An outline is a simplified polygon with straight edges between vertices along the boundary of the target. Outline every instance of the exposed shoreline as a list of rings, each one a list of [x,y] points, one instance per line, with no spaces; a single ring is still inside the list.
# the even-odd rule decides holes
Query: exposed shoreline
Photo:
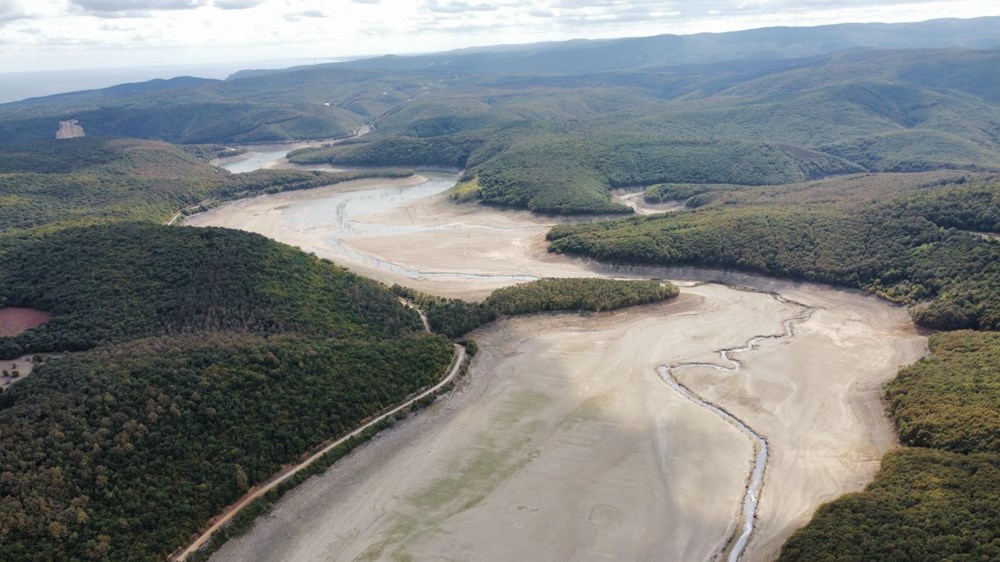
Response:
[[[336,447],[362,435],[364,431],[397,414],[422,399],[438,392],[447,385],[453,382],[460,373],[466,359],[465,348],[455,343],[455,354],[452,363],[440,381],[408,398],[399,404],[359,426],[347,434],[324,445],[304,460],[283,470],[267,482],[255,486],[234,504],[225,509],[222,513],[215,517],[194,541],[171,558],[179,562],[184,561],[212,539],[213,535],[230,521],[243,509],[299,472],[306,469]],[[425,325],[427,319],[423,318]]]
[[[862,487],[873,475],[883,454],[895,445],[895,433],[881,406],[881,385],[893,377],[898,366],[914,361],[925,352],[925,339],[916,332],[905,310],[858,292],[724,271],[619,267],[547,254],[544,233],[563,219],[447,202],[443,195],[431,195],[341,218],[335,240],[319,212],[327,198],[370,188],[344,184],[316,190],[289,192],[226,204],[192,218],[189,224],[240,227],[295,245],[387,283],[398,282],[429,293],[470,298],[481,297],[518,276],[592,276],[677,278],[721,282],[775,293],[817,309],[789,341],[764,341],[746,357],[746,372],[726,373],[707,367],[678,371],[678,382],[713,404],[719,404],[767,438],[772,449],[756,524],[744,560],[769,560],[789,534],[806,522],[815,508],[825,500]],[[708,411],[682,430],[653,420],[664,414],[644,414],[643,433],[683,444],[679,457],[702,460],[699,466],[720,465],[712,483],[690,484],[695,497],[677,496],[674,487],[661,488],[659,508],[671,511],[668,524],[689,538],[643,539],[652,552],[685,552],[685,559],[709,559],[727,542],[739,510],[749,470],[726,468],[725,452],[749,447],[747,439]],[[702,308],[677,312],[677,317],[661,318],[648,307],[611,316],[637,323],[693,322],[708,340],[688,340],[669,357],[657,357],[636,348],[636,336],[605,336],[601,343],[624,337],[628,348],[606,354],[630,358],[624,365],[607,369],[644,370],[643,385],[658,384],[656,411],[684,408],[662,394],[669,390],[656,376],[656,365],[715,361],[715,350],[742,345],[755,334],[775,331],[759,329],[773,314],[747,305],[771,298],[708,284],[684,288],[680,301],[691,307],[693,295],[702,295]],[[363,515],[315,514],[323,524],[285,523],[269,531],[273,519],[262,520],[249,536],[223,548],[215,559],[282,559],[268,541],[276,541],[300,553],[292,558],[308,560],[319,555],[317,543],[388,539],[387,535],[343,535],[340,525]],[[473,366],[473,379],[492,368],[509,369],[498,353],[514,353],[513,358],[540,361],[538,342],[552,337],[552,325],[574,325],[572,341],[597,332],[606,321],[597,317],[533,317],[476,332],[485,356],[498,362]],[[473,532],[480,508],[474,507],[439,520],[443,526],[425,539],[396,546],[418,555],[452,551],[442,537],[467,533],[475,545],[489,545],[497,538]],[[402,463],[402,443],[382,452],[378,460],[415,494],[422,488],[418,475],[411,475],[414,459]],[[537,486],[524,472],[548,454],[546,448],[510,476],[521,485],[505,484],[486,493],[482,510],[509,496],[508,486]],[[445,422],[419,422],[428,439],[474,439],[468,432],[483,420],[468,419],[462,432]],[[275,510],[325,510],[295,493]],[[420,187],[412,183],[369,180],[368,186]],[[557,375],[569,385],[575,371],[589,368],[584,362]],[[719,450],[704,451],[705,443],[735,438]],[[377,470],[371,465],[351,479],[364,489],[362,474]],[[557,542],[570,554],[575,538]],[[328,491],[323,497],[348,501],[345,495]],[[499,402],[486,402],[473,410],[494,408]],[[713,515],[694,516],[713,504]],[[468,409],[457,408],[456,416],[473,416]],[[723,497],[707,504],[705,493]],[[437,453],[426,461],[431,474]],[[506,345],[527,350],[502,352]],[[495,334],[513,326],[516,333]],[[327,473],[345,475],[336,466]],[[394,440],[395,428],[383,439]],[[538,414],[560,417],[559,411]],[[728,318],[716,316],[728,309]]]

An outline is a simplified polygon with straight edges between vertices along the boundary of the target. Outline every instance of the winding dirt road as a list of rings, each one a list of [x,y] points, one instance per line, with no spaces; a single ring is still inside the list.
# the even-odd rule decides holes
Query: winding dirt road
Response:
[[[311,456],[263,484],[253,488],[236,503],[228,508],[214,520],[189,546],[173,557],[175,561],[182,562],[208,542],[215,532],[227,524],[241,511],[251,503],[321,458],[327,453],[351,439],[359,436],[367,429],[411,406],[417,401],[436,393],[457,377],[466,358],[466,352],[463,346],[454,344],[455,354],[452,365],[444,378],[433,386],[411,398],[387,412],[375,418],[346,435],[330,442]]]

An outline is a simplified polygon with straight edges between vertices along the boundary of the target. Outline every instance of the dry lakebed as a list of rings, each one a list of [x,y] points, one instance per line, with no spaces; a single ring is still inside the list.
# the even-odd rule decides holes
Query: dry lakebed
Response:
[[[471,333],[480,349],[463,384],[424,413],[407,419],[287,495],[246,535],[227,544],[212,557],[218,561],[411,560],[664,560],[773,560],[787,536],[806,523],[819,504],[863,487],[873,477],[883,454],[897,443],[881,401],[882,387],[900,367],[926,354],[926,339],[915,331],[906,310],[857,292],[722,272],[645,268],[618,269],[546,253],[544,234],[561,219],[449,202],[444,193],[456,180],[455,174],[424,173],[404,180],[367,180],[228,203],[185,221],[191,226],[224,226],[257,232],[328,258],[363,275],[448,297],[481,298],[497,287],[541,277],[574,276],[651,277],[677,279],[682,295],[670,302],[599,314],[550,314],[499,321]],[[734,552],[732,548],[748,520],[743,516],[748,486],[754,479],[752,530]],[[747,431],[766,441],[767,461],[753,477],[761,446]]]

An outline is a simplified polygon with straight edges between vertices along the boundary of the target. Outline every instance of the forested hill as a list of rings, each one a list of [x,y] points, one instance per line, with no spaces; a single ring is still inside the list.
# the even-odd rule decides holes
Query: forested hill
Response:
[[[703,64],[742,59],[787,59],[827,54],[838,51],[864,49],[943,48],[991,49],[1000,47],[1000,18],[985,17],[965,20],[945,19],[914,23],[880,24],[841,24],[812,27],[775,27],[732,32],[658,36],[604,40],[584,40],[466,49],[436,54],[408,56],[388,56],[327,65],[334,68],[376,69],[396,71],[413,70],[435,71],[445,74],[460,72],[491,74],[577,74],[693,64]]]
[[[249,489],[324,442],[348,432],[372,416],[441,378],[453,357],[449,340],[424,333],[419,317],[382,286],[301,251],[254,234],[221,229],[191,229],[161,224],[183,207],[240,196],[336,183],[359,175],[280,170],[232,174],[207,164],[217,146],[180,147],[157,141],[87,138],[0,146],[0,307],[29,307],[53,314],[47,323],[12,337],[0,337],[0,360],[35,354],[33,372],[0,394],[0,560],[160,560],[189,541],[206,522]]]
[[[125,139],[78,138],[56,141],[39,141],[22,144],[0,144],[0,217],[0,246],[4,238],[23,237],[67,227],[126,220],[165,222],[180,210],[209,201],[327,185],[380,172],[330,173],[293,170],[262,170],[241,174],[233,174],[210,165],[206,161],[217,147],[207,146],[180,147],[163,142]]]
[[[420,318],[383,287],[297,249],[248,233],[219,229],[192,229],[135,222],[63,229],[19,244],[0,255],[0,306],[18,305],[51,311],[51,322],[13,338],[0,338],[0,352],[6,359],[24,352],[81,352],[50,359],[0,397],[0,560],[158,560],[185,543],[210,518],[279,468],[442,376],[453,357],[448,339],[423,333]]]
[[[379,132],[356,143],[295,154],[295,161],[374,165],[396,160],[410,164],[434,163],[465,167],[481,186],[476,196],[481,202],[551,213],[629,212],[609,199],[609,189],[666,183],[774,185],[860,172],[896,173],[948,169],[979,171],[1000,169],[1000,128],[997,83],[987,78],[1000,70],[1000,53],[993,51],[859,51],[784,62],[762,61],[560,77],[514,77],[480,78],[474,87],[422,96],[385,113],[375,122]]]
[[[308,138],[321,139],[349,136],[364,122],[418,93],[426,82],[418,76],[396,76],[377,71],[349,71],[333,73],[303,71],[281,76],[227,81],[214,81],[165,89],[142,88],[136,85],[129,89],[113,88],[66,94],[0,105],[0,143],[53,138],[61,120],[76,119],[88,136],[146,138],[181,143],[239,142],[247,143]]]
[[[127,223],[104,226],[66,229],[20,245],[0,255],[0,305],[43,309],[56,315],[47,324],[12,338],[0,338],[0,358],[11,358],[26,353],[85,350],[99,345],[153,336],[217,332],[268,334],[292,332],[331,337],[378,338],[394,337],[420,330],[421,323],[414,312],[400,306],[389,290],[300,251],[254,234],[231,230],[167,228],[151,224]]]
[[[985,234],[1000,232],[1000,178],[993,176],[943,176],[911,175],[903,177],[866,176],[774,188],[749,188],[701,193],[697,210],[621,221],[558,227],[549,233],[550,251],[593,257],[606,262],[663,265],[690,265],[741,270],[794,279],[807,280],[864,289],[912,307],[914,319],[922,325],[942,329],[976,328],[1000,330],[1000,244]]]

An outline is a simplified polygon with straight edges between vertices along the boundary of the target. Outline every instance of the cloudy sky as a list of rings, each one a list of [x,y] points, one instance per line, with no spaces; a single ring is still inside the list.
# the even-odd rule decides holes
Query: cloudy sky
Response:
[[[390,53],[425,52],[480,45],[566,39],[725,31],[775,25],[814,25],[828,23],[884,21],[917,21],[941,17],[971,17],[1000,14],[1000,0],[879,0],[633,0],[77,0],[0,0],[0,72],[162,65],[178,65],[278,59],[324,59]]]

